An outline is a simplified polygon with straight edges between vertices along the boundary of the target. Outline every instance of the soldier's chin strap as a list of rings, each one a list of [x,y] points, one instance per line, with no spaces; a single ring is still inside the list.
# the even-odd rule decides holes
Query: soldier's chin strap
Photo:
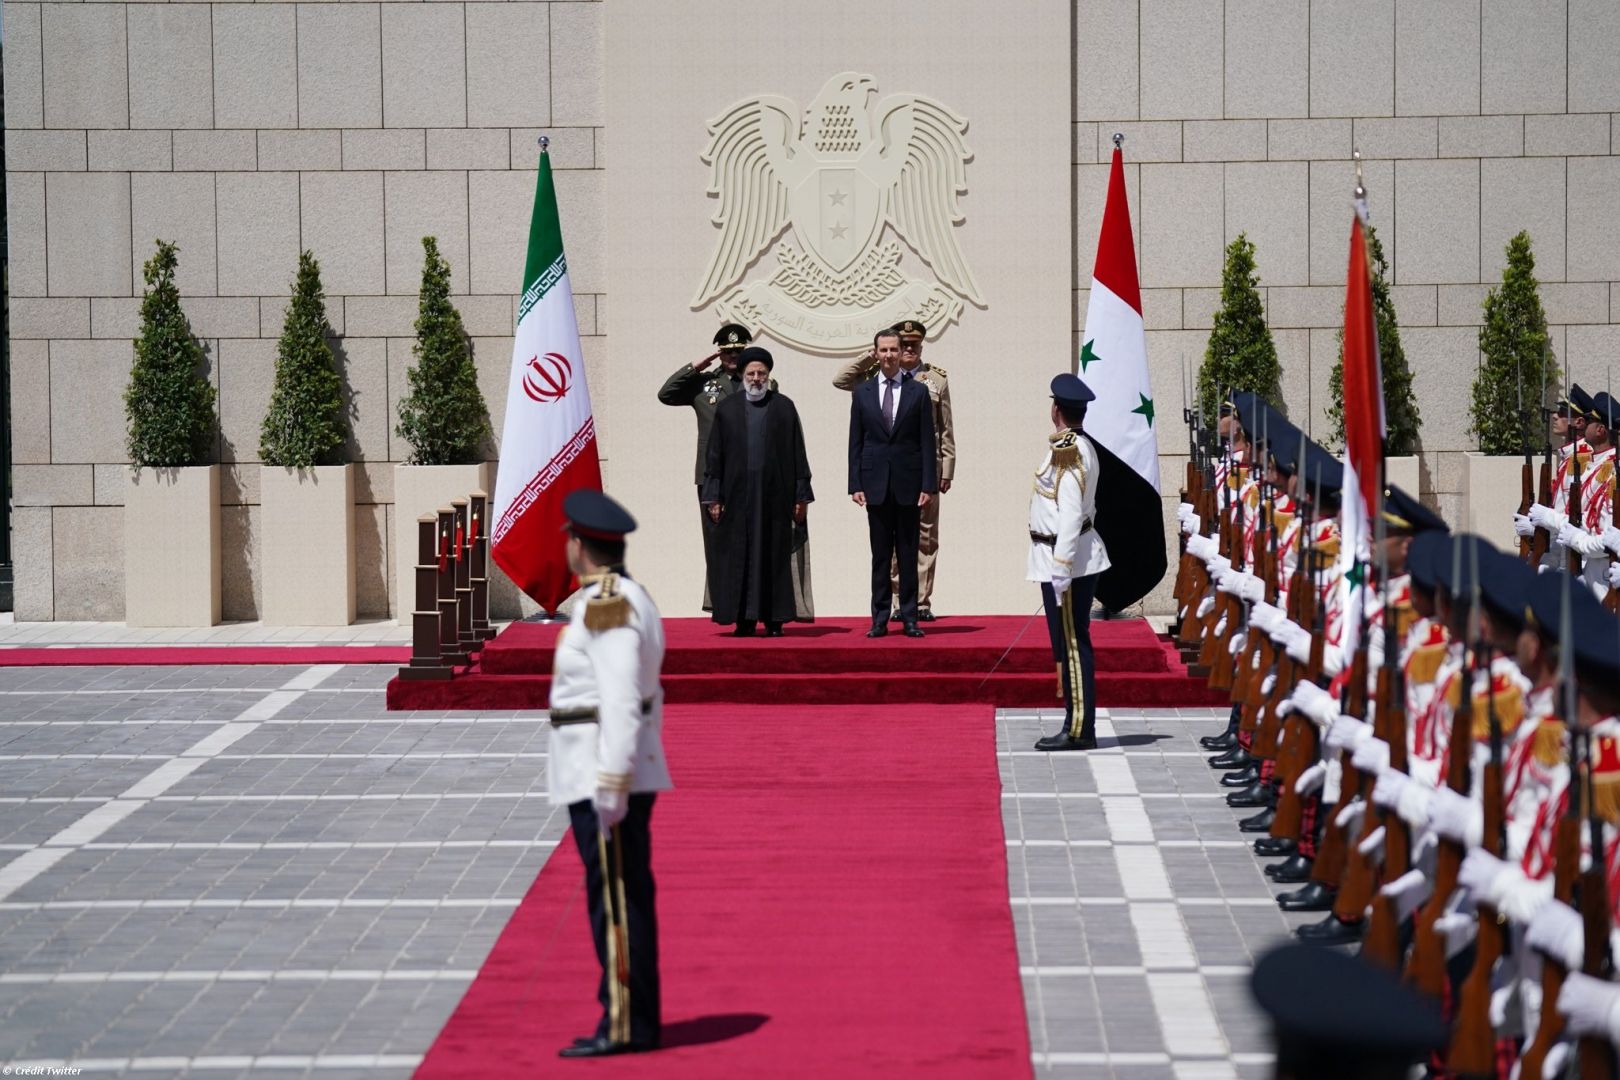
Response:
[[[974,690],[982,689],[1011,652],[1015,648],[1030,625],[1043,613],[1045,607],[1044,599],[1027,620],[1013,640],[989,670]]]

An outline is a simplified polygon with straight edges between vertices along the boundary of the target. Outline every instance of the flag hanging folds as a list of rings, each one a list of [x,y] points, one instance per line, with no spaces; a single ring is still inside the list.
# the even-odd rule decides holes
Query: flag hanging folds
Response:
[[[1358,190],[1351,230],[1343,341],[1343,388],[1345,441],[1339,565],[1344,617],[1342,653],[1347,662],[1358,646],[1366,570],[1371,560],[1371,524],[1382,505],[1383,459],[1385,420],[1380,361],[1365,232],[1367,208]]]
[[[513,351],[490,536],[493,560],[523,591],[548,612],[556,611],[576,585],[566,563],[563,506],[565,496],[576,489],[602,489],[593,418],[561,232],[554,182],[548,155],[543,149],[540,160]]]
[[[1161,504],[1156,422],[1121,150],[1115,147],[1076,373],[1097,396],[1088,406],[1084,428],[1100,452],[1096,524],[1113,566],[1099,578],[1097,596],[1106,607],[1117,611],[1141,599],[1162,579],[1167,565]]]

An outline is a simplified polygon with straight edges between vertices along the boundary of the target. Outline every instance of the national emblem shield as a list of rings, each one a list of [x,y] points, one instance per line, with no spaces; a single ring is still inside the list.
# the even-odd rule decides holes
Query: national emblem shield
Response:
[[[833,274],[842,274],[864,253],[875,238],[880,224],[880,192],[877,184],[858,167],[818,167],[790,192],[790,208],[793,230],[805,248],[819,258]]]

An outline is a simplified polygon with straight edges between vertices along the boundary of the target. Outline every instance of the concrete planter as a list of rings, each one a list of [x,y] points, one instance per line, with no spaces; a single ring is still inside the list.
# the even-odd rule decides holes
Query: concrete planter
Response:
[[[488,462],[474,465],[428,466],[398,464],[394,471],[394,500],[392,531],[392,545],[394,565],[392,603],[396,619],[403,621],[410,618],[415,590],[414,572],[417,549],[416,529],[418,520],[423,514],[435,513],[442,507],[448,507],[453,499],[465,499],[475,490],[492,491],[493,468]]]
[[[213,626],[221,621],[222,588],[221,583],[220,471],[217,465],[172,469],[134,469],[129,471],[125,495],[125,622],[132,627],[176,627]]]
[[[1409,456],[1392,456],[1385,459],[1385,481],[1396,486],[1415,498],[1420,497],[1420,458],[1414,454]]]
[[[356,618],[356,555],[354,505],[354,465],[299,469],[265,466],[260,468],[260,562],[262,578],[262,621],[269,626],[338,626],[351,624]]]
[[[1517,550],[1517,537],[1513,530],[1512,518],[1520,502],[1523,458],[1519,456],[1491,456],[1472,452],[1465,454],[1462,487],[1461,529],[1479,534],[1501,550]]]

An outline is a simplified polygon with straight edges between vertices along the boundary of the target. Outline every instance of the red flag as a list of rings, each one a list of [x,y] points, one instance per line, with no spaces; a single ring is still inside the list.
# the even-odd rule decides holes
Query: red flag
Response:
[[[1363,219],[1359,211],[1353,216],[1347,284],[1343,346],[1343,388],[1346,462],[1353,467],[1369,522],[1382,503],[1379,489],[1385,422],[1380,360]]]

